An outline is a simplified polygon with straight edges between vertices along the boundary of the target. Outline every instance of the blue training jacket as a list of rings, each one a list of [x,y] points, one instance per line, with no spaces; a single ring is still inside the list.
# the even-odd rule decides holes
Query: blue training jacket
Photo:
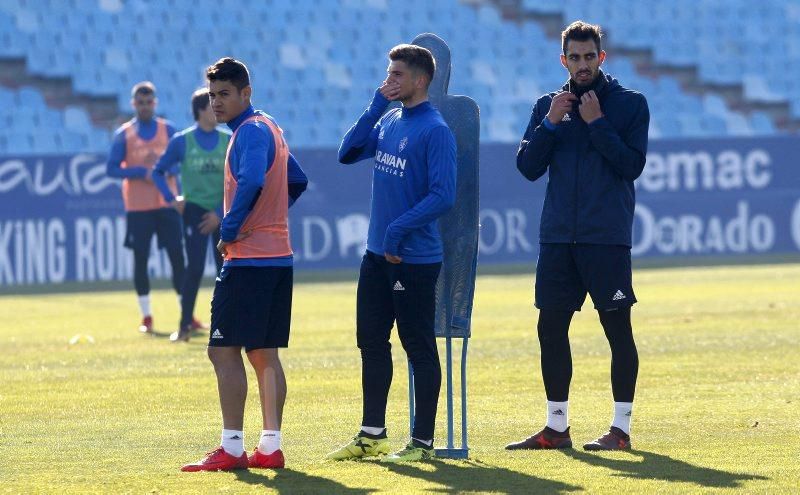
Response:
[[[582,243],[632,246],[632,229],[635,200],[634,180],[642,173],[645,163],[648,140],[649,111],[645,97],[641,93],[622,87],[615,79],[601,72],[593,86],[599,100],[604,116],[587,125],[580,116],[576,102],[572,109],[559,124],[553,125],[545,119],[555,92],[540,97],[534,106],[530,121],[517,153],[517,167],[528,180],[535,181],[550,170],[540,227],[540,243]],[[565,85],[562,90],[567,91],[569,86]]]
[[[419,264],[440,262],[443,258],[443,248],[438,229],[437,219],[454,205],[455,200],[456,178],[456,149],[455,138],[439,112],[427,101],[410,108],[395,108],[380,117],[390,102],[377,90],[373,101],[358,121],[345,136],[339,150],[339,162],[349,164],[368,158],[373,158],[372,202],[366,250],[382,256],[386,253],[400,256],[404,263]]]

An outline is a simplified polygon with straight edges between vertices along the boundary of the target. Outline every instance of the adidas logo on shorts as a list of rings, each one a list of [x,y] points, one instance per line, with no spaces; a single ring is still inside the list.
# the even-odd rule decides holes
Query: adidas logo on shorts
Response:
[[[396,291],[404,291],[405,289],[399,280],[394,284],[393,290]]]
[[[617,290],[612,299],[614,301],[625,299],[627,297],[620,291],[622,290]]]
[[[223,334],[221,333],[219,329],[215,329],[211,337],[213,339],[219,339],[224,338]]]

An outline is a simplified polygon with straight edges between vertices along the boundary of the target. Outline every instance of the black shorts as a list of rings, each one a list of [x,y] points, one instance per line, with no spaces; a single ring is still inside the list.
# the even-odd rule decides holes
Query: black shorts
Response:
[[[587,292],[591,295],[596,310],[608,310],[631,306],[637,301],[633,291],[630,247],[625,246],[585,244],[541,244],[536,270],[535,289],[535,306],[540,309],[579,311],[585,300]]]
[[[126,232],[124,246],[135,251],[144,250],[149,251],[153,234],[157,235],[159,249],[182,247],[182,222],[180,214],[174,208],[162,208],[154,210],[126,212]]]
[[[244,347],[247,352],[254,349],[288,347],[290,328],[293,279],[293,267],[224,267],[217,278],[211,303],[211,325],[209,346],[224,347]]]

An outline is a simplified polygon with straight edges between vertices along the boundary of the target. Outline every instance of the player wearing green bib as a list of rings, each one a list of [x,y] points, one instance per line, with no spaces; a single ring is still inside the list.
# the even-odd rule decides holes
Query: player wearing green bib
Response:
[[[196,124],[176,134],[170,141],[166,150],[157,163],[153,175],[153,180],[166,201],[177,210],[182,213],[185,245],[188,262],[181,292],[181,318],[178,330],[169,337],[172,342],[188,341],[192,330],[200,329],[201,325],[192,316],[201,279],[203,275],[209,240],[211,235],[215,246],[219,241],[219,226],[222,213],[225,156],[230,137],[229,133],[217,129],[216,117],[210,107],[207,89],[200,89],[192,95],[192,109]],[[180,174],[183,196],[174,196],[167,187],[166,174],[176,175]],[[213,250],[218,272],[222,262],[219,252]]]

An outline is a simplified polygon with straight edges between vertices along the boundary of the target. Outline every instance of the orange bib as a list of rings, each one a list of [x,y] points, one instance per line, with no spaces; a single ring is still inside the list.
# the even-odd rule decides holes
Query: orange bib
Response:
[[[257,114],[245,120],[234,133],[229,143],[225,163],[225,177],[224,208],[226,216],[230,210],[237,187],[236,179],[231,172],[229,157],[237,137],[238,130],[247,123],[257,121],[266,124],[272,133],[275,144],[275,157],[266,173],[262,190],[252,209],[241,226],[237,240],[227,244],[226,260],[236,259],[285,257],[292,254],[288,226],[288,199],[287,168],[289,149],[284,139],[282,129],[267,117]]]
[[[160,157],[166,149],[169,139],[166,123],[163,119],[156,118],[157,128],[155,136],[149,140],[144,140],[139,137],[134,121],[124,124],[124,129],[126,144],[126,155],[121,164],[121,168],[144,166],[152,169]],[[122,193],[126,211],[147,211],[167,207],[168,205],[163,199],[158,189],[152,182],[141,179],[123,179]],[[169,176],[166,181],[173,194],[177,195],[177,185],[175,177]]]

